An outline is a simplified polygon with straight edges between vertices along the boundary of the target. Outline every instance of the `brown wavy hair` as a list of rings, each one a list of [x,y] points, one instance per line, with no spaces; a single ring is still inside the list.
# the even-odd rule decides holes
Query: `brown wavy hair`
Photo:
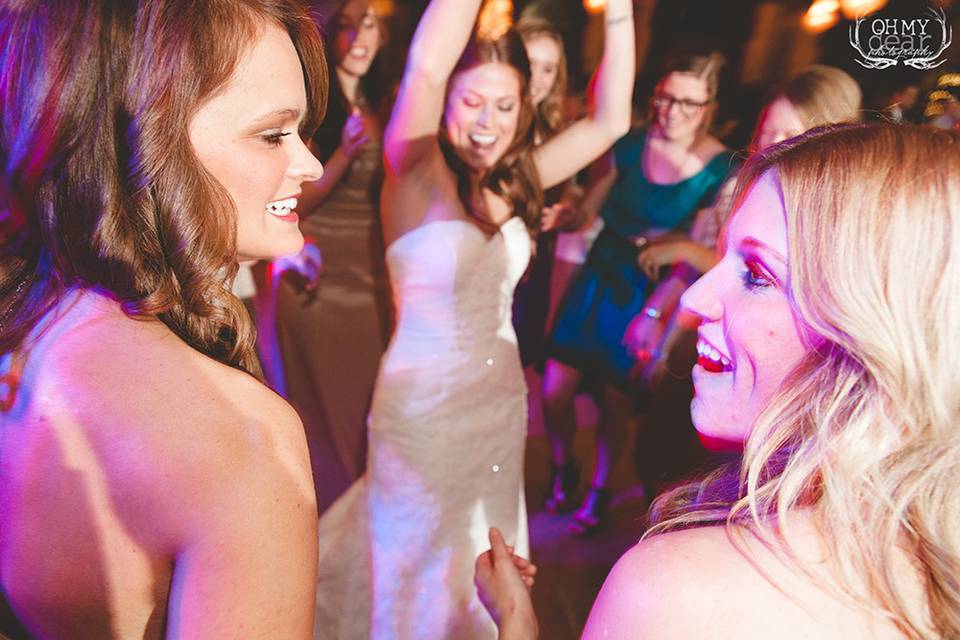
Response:
[[[309,109],[300,135],[312,135],[325,109],[327,71],[320,34],[298,0],[162,0],[69,2],[65,0],[27,0],[0,8],[0,334],[0,353],[13,352],[70,287],[98,288],[115,297],[130,317],[157,317],[189,345],[223,363],[258,375],[253,326],[242,304],[228,289],[236,270],[236,209],[228,193],[202,166],[189,140],[188,125],[199,108],[227,84],[241,56],[268,21],[288,32],[301,59]]]
[[[532,154],[535,142],[534,111],[529,95],[530,67],[522,39],[514,28],[510,28],[494,40],[474,35],[458,62],[448,83],[448,91],[456,74],[487,63],[501,63],[514,67],[520,78],[520,105],[517,130],[513,141],[495,165],[479,173],[467,165],[458,155],[450,142],[445,127],[441,127],[439,140],[446,162],[457,177],[458,193],[468,213],[483,228],[491,231],[497,228],[483,212],[474,211],[470,204],[479,190],[487,189],[508,201],[514,216],[520,216],[532,234],[537,232],[543,203],[543,192]]]
[[[560,54],[556,79],[548,94],[535,108],[536,115],[535,126],[541,142],[548,140],[558,133],[565,127],[564,102],[567,93],[568,77],[567,61],[562,36],[550,22],[543,18],[535,16],[524,16],[516,25],[517,30],[524,42],[540,37],[546,37],[551,39],[557,44]]]

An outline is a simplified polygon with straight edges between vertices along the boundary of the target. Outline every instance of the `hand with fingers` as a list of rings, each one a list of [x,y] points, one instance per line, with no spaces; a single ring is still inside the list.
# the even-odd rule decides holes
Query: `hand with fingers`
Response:
[[[639,253],[637,260],[640,268],[650,280],[655,281],[659,279],[659,272],[662,267],[672,265],[683,260],[686,241],[680,240],[655,242],[646,245]]]
[[[348,159],[352,159],[356,154],[370,139],[370,122],[366,116],[358,109],[354,108],[348,117],[344,125],[341,136],[341,150]]]
[[[630,373],[630,379],[635,383],[649,388],[657,384],[665,371],[666,359],[666,354],[662,352],[663,347],[662,343],[667,322],[659,310],[653,307],[647,306],[633,318],[626,330],[623,342],[634,356],[636,361]]]
[[[625,332],[623,342],[634,356],[638,363],[644,366],[658,355],[656,351],[660,344],[664,328],[664,320],[660,315],[660,310],[647,306],[631,320]]]
[[[536,568],[529,560],[513,554],[513,547],[507,546],[499,529],[492,527],[489,533],[491,549],[478,556],[475,569],[475,581],[480,599],[498,626],[501,640],[528,640],[537,638],[538,626],[529,591],[533,587]]]
[[[668,354],[657,351],[645,362],[637,362],[630,374],[632,380],[640,386],[646,389],[654,389],[661,383],[667,371]]]
[[[319,285],[319,279],[323,269],[323,259],[320,249],[307,240],[300,252],[292,256],[279,258],[273,261],[272,273],[278,278],[288,273],[293,274],[301,282],[305,291],[313,291]]]
[[[540,231],[545,232],[556,230],[563,230],[569,227],[577,217],[578,213],[573,203],[564,200],[543,208],[540,223]]]

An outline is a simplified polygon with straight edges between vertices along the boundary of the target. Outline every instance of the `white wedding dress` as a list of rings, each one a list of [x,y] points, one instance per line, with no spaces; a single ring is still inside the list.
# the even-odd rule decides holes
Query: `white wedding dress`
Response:
[[[434,639],[494,639],[497,630],[477,597],[473,579],[475,557],[488,548],[488,527],[498,526],[519,555],[530,556],[523,488],[523,465],[527,420],[526,387],[511,319],[512,293],[530,258],[531,243],[522,219],[513,217],[491,238],[468,220],[430,221],[392,242],[386,253],[397,310],[397,328],[380,366],[369,419],[368,471],[320,519],[320,555],[315,638]]]

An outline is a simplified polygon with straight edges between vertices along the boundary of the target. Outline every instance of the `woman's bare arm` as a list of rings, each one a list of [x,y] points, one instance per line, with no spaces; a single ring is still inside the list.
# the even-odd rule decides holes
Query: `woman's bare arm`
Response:
[[[302,185],[302,193],[298,201],[298,212],[301,216],[308,215],[325,201],[334,187],[338,184],[345,174],[352,160],[338,147],[328,160],[323,163],[323,174],[321,178],[312,182],[307,182]]]
[[[371,118],[355,108],[345,121],[341,134],[341,143],[329,158],[323,164],[323,173],[320,179],[303,184],[298,210],[304,214],[308,214],[323,203],[337,184],[341,181],[357,154],[372,136],[379,136],[376,127],[371,125]]]
[[[432,0],[421,18],[411,44],[406,67],[394,108],[384,135],[384,151],[387,171],[393,176],[403,176],[434,152],[439,152],[437,141],[438,125],[442,116],[447,82],[469,40],[482,0]]]
[[[601,209],[618,177],[618,172],[612,151],[608,152],[601,159],[597,161],[596,168],[590,184],[586,189],[577,206],[576,221],[571,226],[578,230],[590,225],[599,214]]]
[[[606,12],[605,43],[603,57],[592,81],[593,93],[589,114],[538,148],[535,156],[543,188],[549,188],[568,178],[598,157],[630,129],[632,98],[635,70],[635,43],[632,0],[608,0]]]
[[[216,457],[199,470],[192,492],[183,496],[182,523],[184,537],[175,555],[168,609],[167,638],[310,638],[312,633],[317,563],[317,513],[303,429],[294,411],[265,387],[247,388],[248,395],[262,397],[261,415],[254,416],[243,410],[223,415],[224,425],[203,429],[197,446],[203,450],[211,448],[208,435],[212,433]]]

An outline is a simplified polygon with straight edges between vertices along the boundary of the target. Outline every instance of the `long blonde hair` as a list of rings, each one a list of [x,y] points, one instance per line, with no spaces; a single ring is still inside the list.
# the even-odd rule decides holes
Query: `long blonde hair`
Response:
[[[559,55],[556,79],[547,95],[539,105],[535,105],[536,114],[535,125],[539,136],[542,141],[548,140],[559,132],[566,126],[564,110],[564,101],[566,97],[568,81],[567,62],[563,39],[557,28],[547,20],[538,16],[528,15],[522,17],[516,26],[517,30],[525,44],[538,37],[546,37],[552,39],[558,47]]]
[[[789,101],[797,113],[804,127],[809,128],[830,124],[855,122],[859,120],[862,98],[862,92],[859,85],[849,74],[838,68],[825,65],[815,64],[805,68],[792,78],[776,93],[775,97],[783,97]]]
[[[817,130],[759,153],[744,167],[740,195],[767,171],[778,177],[786,213],[789,270],[788,293],[799,320],[816,336],[816,346],[788,377],[777,395],[752,426],[740,466],[667,494],[654,506],[652,534],[672,529],[723,522],[744,525],[761,535],[785,540],[792,509],[809,506],[834,562],[829,579],[862,606],[883,613],[910,638],[928,637],[930,627],[941,637],[960,637],[960,377],[955,369],[960,348],[960,305],[954,300],[960,289],[960,134],[888,124]],[[903,593],[904,575],[896,573],[896,556],[905,552],[919,573],[928,610],[912,607]]]

